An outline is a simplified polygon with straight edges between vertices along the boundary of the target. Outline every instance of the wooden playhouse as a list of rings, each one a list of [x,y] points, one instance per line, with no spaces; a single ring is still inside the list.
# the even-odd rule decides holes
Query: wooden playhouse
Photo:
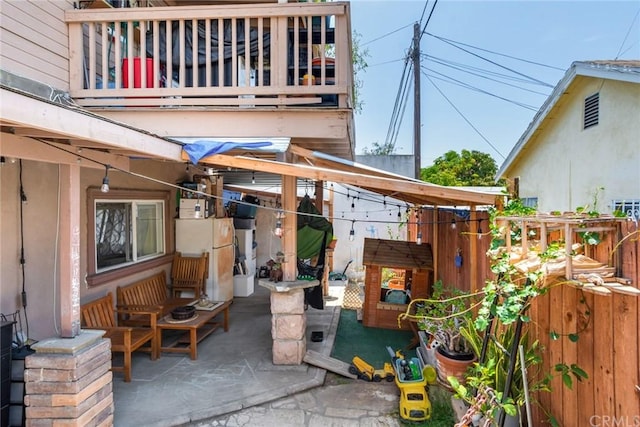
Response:
[[[414,242],[395,240],[375,239],[365,238],[364,244],[363,263],[366,269],[363,311],[363,322],[364,326],[392,329],[412,330],[409,321],[405,320],[398,324],[398,315],[406,311],[410,299],[421,298],[429,298],[433,281],[433,256],[430,244],[419,245]]]

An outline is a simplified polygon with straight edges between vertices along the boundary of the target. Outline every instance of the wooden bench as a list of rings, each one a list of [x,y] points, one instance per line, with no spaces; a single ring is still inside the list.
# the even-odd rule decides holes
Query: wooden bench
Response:
[[[81,306],[81,325],[87,329],[97,329],[106,331],[104,337],[111,340],[111,353],[120,352],[124,355],[124,366],[112,366],[111,371],[124,372],[124,382],[131,382],[131,352],[141,349],[146,349],[142,346],[148,343],[152,361],[157,359],[159,346],[156,341],[157,312],[153,311],[145,313],[137,310],[135,315],[140,316],[147,315],[149,327],[126,327],[118,326],[113,303],[113,296],[110,291],[106,296],[90,302]]]
[[[134,326],[149,326],[149,318],[144,313],[155,311],[159,318],[166,313],[165,306],[170,297],[166,279],[166,273],[162,271],[154,275],[130,284],[118,287],[116,291],[117,293],[117,302],[119,321],[121,325]]]

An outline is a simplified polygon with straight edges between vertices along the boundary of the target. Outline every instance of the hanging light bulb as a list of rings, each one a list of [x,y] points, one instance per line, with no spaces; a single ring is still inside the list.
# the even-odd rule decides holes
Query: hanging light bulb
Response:
[[[355,210],[355,202],[354,204],[355,198],[352,199],[351,208],[351,212],[354,212]]]
[[[452,218],[451,220],[451,224],[450,226],[452,230],[455,230],[457,228],[457,224],[456,223],[455,218]]]
[[[283,232],[284,232],[282,225],[282,221],[285,217],[285,215],[283,211],[282,210],[278,210],[276,214],[276,222],[274,231],[274,235],[280,238],[283,236]]]
[[[350,241],[354,241],[355,235],[354,225],[355,221],[353,219],[352,221],[352,226],[349,235],[349,239]]]
[[[481,220],[480,219],[478,223],[477,236],[478,240],[481,240],[482,238]]]
[[[110,188],[109,186],[109,182],[108,171],[110,166],[108,164],[106,165],[105,166],[105,175],[102,181],[101,190],[101,192],[106,193],[108,193]]]
[[[401,220],[401,213],[400,206],[398,206],[398,215],[397,213],[398,220]]]
[[[416,243],[417,245],[421,245],[422,243],[422,232],[420,231],[419,230],[417,234]]]
[[[281,238],[283,234],[282,224],[281,220],[277,219],[276,224],[274,232],[275,236]]]
[[[256,171],[252,172],[252,178],[251,183],[254,184],[255,184],[255,172]]]

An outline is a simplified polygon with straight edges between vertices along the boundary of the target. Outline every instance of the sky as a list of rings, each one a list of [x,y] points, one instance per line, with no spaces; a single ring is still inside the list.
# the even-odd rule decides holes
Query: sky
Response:
[[[640,0],[628,1],[488,1],[438,0],[420,43],[421,57],[421,163],[423,168],[432,165],[434,160],[450,150],[477,150],[491,155],[500,166],[572,62],[588,60],[640,59]],[[384,143],[389,133],[396,134],[396,154],[413,154],[413,75],[410,74],[406,109],[395,116],[402,121],[389,132],[405,64],[404,58],[410,50],[413,34],[413,23],[419,22],[426,4],[422,28],[430,13],[435,1],[351,0],[351,21],[353,31],[359,34],[359,46],[368,51],[366,70],[358,74],[363,84],[361,91],[362,111],[355,116],[356,136],[356,154],[362,154],[364,147],[371,148],[373,142]]]

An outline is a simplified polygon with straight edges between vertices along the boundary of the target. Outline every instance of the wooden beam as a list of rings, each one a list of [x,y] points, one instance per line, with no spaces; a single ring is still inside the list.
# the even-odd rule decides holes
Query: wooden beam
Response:
[[[470,271],[470,289],[471,293],[477,292],[479,287],[478,278],[478,255],[477,251],[478,243],[478,230],[477,211],[475,206],[471,206],[470,211],[470,230],[471,232],[469,241],[470,261],[469,265]]]
[[[176,161],[181,161],[182,146],[152,135],[146,132],[142,132],[105,119],[53,104],[4,89],[0,89],[0,116],[5,122],[49,132],[60,138],[82,140],[97,142],[104,144],[105,148],[120,149]]]
[[[184,109],[151,109],[135,111],[135,115],[130,111],[107,109],[103,110],[91,109],[118,122],[126,123],[135,128],[146,129],[158,135],[168,137],[199,137],[212,134],[213,129],[216,135],[230,138],[251,137],[259,138],[263,136],[318,139],[327,139],[342,143],[348,152],[347,110],[338,110],[303,108],[297,109],[290,108],[284,109],[271,108],[256,109],[236,109],[220,107],[194,110],[190,110],[186,115]]]
[[[282,203],[284,211],[288,212],[285,217],[283,223],[282,252],[284,252],[286,261],[283,265],[283,281],[292,281],[296,280],[297,272],[297,215],[291,212],[296,212],[297,208],[297,181],[295,176],[284,175],[282,178]]]
[[[104,169],[104,164],[109,164],[115,168],[126,171],[130,171],[130,163],[129,158],[89,149],[80,149],[65,144],[51,143],[45,143],[31,138],[3,133],[0,142],[0,152],[3,156],[50,163],[72,165],[78,165],[85,168]]]
[[[315,181],[315,206],[321,214],[323,212],[324,190],[324,188],[323,181]]]
[[[306,178],[316,180],[346,183],[361,187],[392,191],[417,196],[424,199],[424,204],[430,203],[440,205],[493,205],[495,201],[495,195],[486,193],[468,191],[456,188],[439,186],[427,183],[382,177],[377,177],[360,173],[340,171],[298,164],[290,164],[268,160],[218,154],[201,158],[200,163],[232,167]],[[181,158],[185,161],[189,160],[188,155],[184,151]]]
[[[76,165],[61,165],[59,176],[60,200],[60,215],[58,251],[60,253],[57,278],[60,290],[60,333],[62,338],[73,338],[80,334],[80,240],[81,233],[80,208],[80,167]]]

